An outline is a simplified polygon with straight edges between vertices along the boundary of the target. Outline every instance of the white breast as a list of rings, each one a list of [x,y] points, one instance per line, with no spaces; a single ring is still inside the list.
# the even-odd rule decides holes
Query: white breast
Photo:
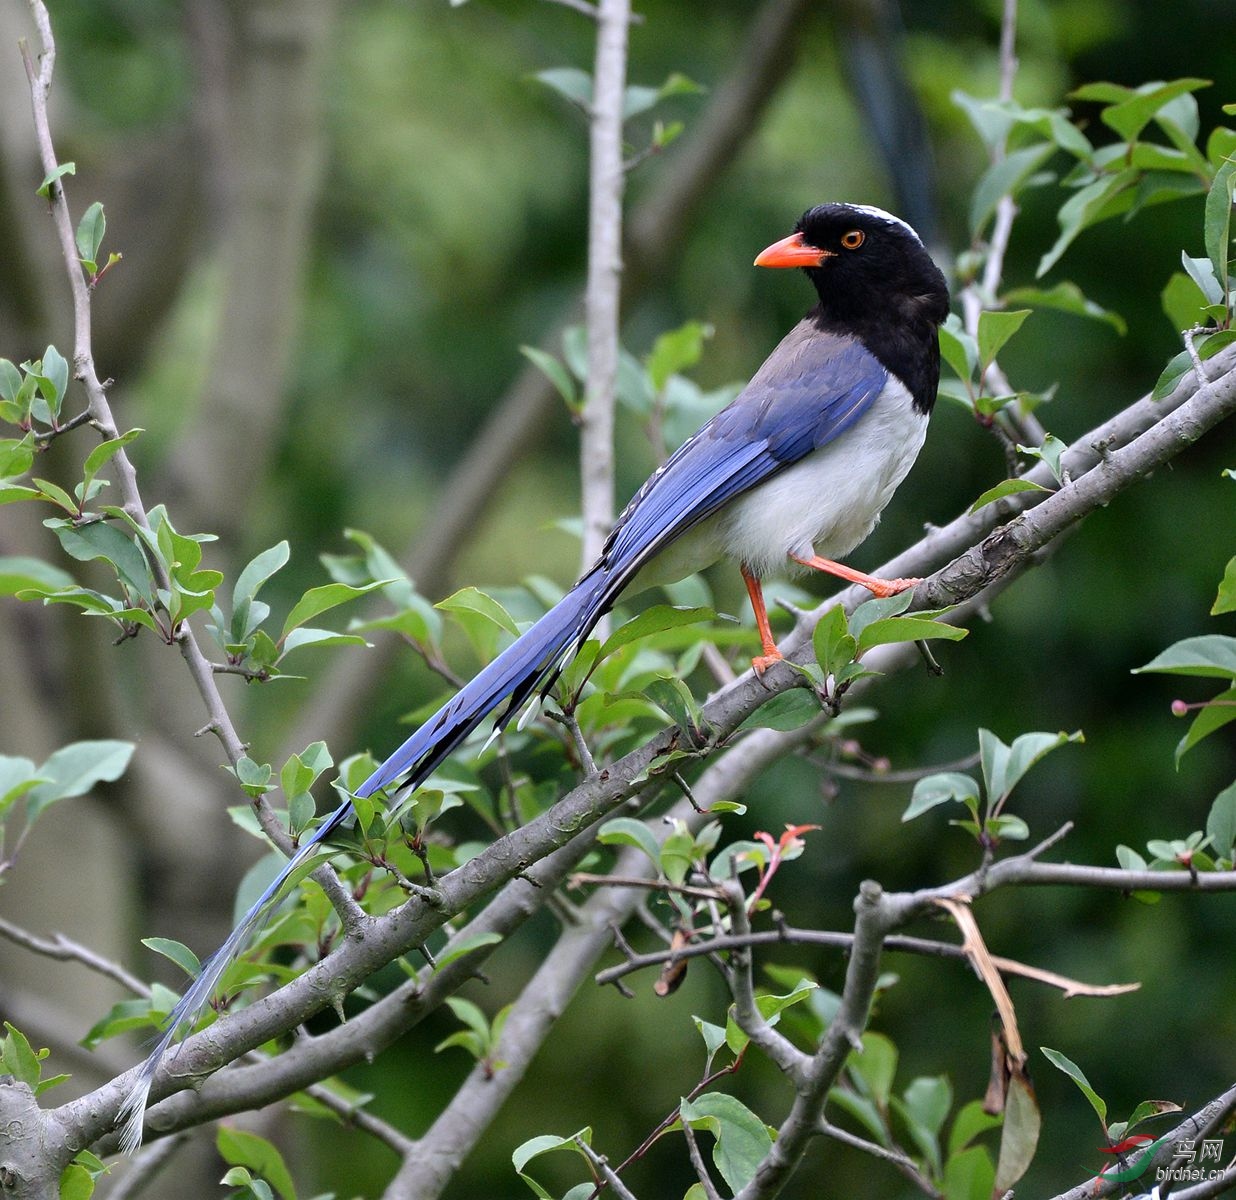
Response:
[[[760,577],[785,570],[791,553],[805,558],[815,553],[833,559],[844,557],[870,534],[888,502],[918,456],[926,435],[927,417],[913,408],[910,393],[900,382],[891,379],[858,423],[838,438],[748,492],[670,546],[639,575],[637,587],[673,581],[725,557],[745,564]]]

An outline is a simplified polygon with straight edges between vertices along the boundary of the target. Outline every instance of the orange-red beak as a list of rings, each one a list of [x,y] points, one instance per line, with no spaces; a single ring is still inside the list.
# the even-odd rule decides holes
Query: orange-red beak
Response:
[[[832,256],[832,252],[820,249],[805,242],[801,232],[797,232],[770,245],[758,255],[754,261],[754,265],[761,267],[779,268],[820,266],[826,258]]]

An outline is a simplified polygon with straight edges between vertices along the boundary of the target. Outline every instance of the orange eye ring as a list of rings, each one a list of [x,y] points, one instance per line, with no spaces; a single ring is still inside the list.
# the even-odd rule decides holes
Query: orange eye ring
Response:
[[[851,230],[844,234],[840,240],[842,247],[848,250],[856,250],[865,242],[865,233],[861,230]]]

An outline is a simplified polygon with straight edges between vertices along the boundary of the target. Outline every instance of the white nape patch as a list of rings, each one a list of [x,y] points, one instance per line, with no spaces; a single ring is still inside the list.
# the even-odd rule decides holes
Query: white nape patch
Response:
[[[914,409],[909,390],[891,376],[872,406],[849,431],[735,500],[718,517],[714,535],[726,556],[746,564],[759,576],[783,572],[791,554],[808,557],[815,553],[834,559],[844,557],[868,536],[877,523],[881,513],[918,456],[926,436],[928,417]]]
[[[922,239],[912,227],[904,220],[876,206],[856,204],[850,204],[847,206],[865,214],[901,227],[922,245]]]

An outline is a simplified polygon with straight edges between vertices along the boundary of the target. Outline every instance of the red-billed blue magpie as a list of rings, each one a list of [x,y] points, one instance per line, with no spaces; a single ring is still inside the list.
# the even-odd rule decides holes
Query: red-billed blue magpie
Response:
[[[737,562],[748,588],[763,649],[752,665],[760,672],[781,657],[770,633],[760,579],[784,568],[815,568],[889,596],[918,581],[873,579],[836,561],[864,540],[921,450],[940,375],[937,327],[947,316],[949,298],[945,280],[911,226],[878,208],[830,202],[805,212],[792,234],[761,252],[756,266],[805,268],[820,302],[789,332],[737,398],[673,453],[641,488],[617,520],[597,562],[552,609],[495,658],[408,739],[356,790],[360,797],[414,790],[492,713],[499,728],[555,674],[624,590],[671,582],[726,558]],[[209,961],[176,1006],[154,1050],[140,1069],[125,1105],[124,1147],[140,1143],[144,1106],[155,1073],[178,1032],[196,1021],[225,970],[266,914],[287,881],[353,813],[347,801],[318,825]]]

